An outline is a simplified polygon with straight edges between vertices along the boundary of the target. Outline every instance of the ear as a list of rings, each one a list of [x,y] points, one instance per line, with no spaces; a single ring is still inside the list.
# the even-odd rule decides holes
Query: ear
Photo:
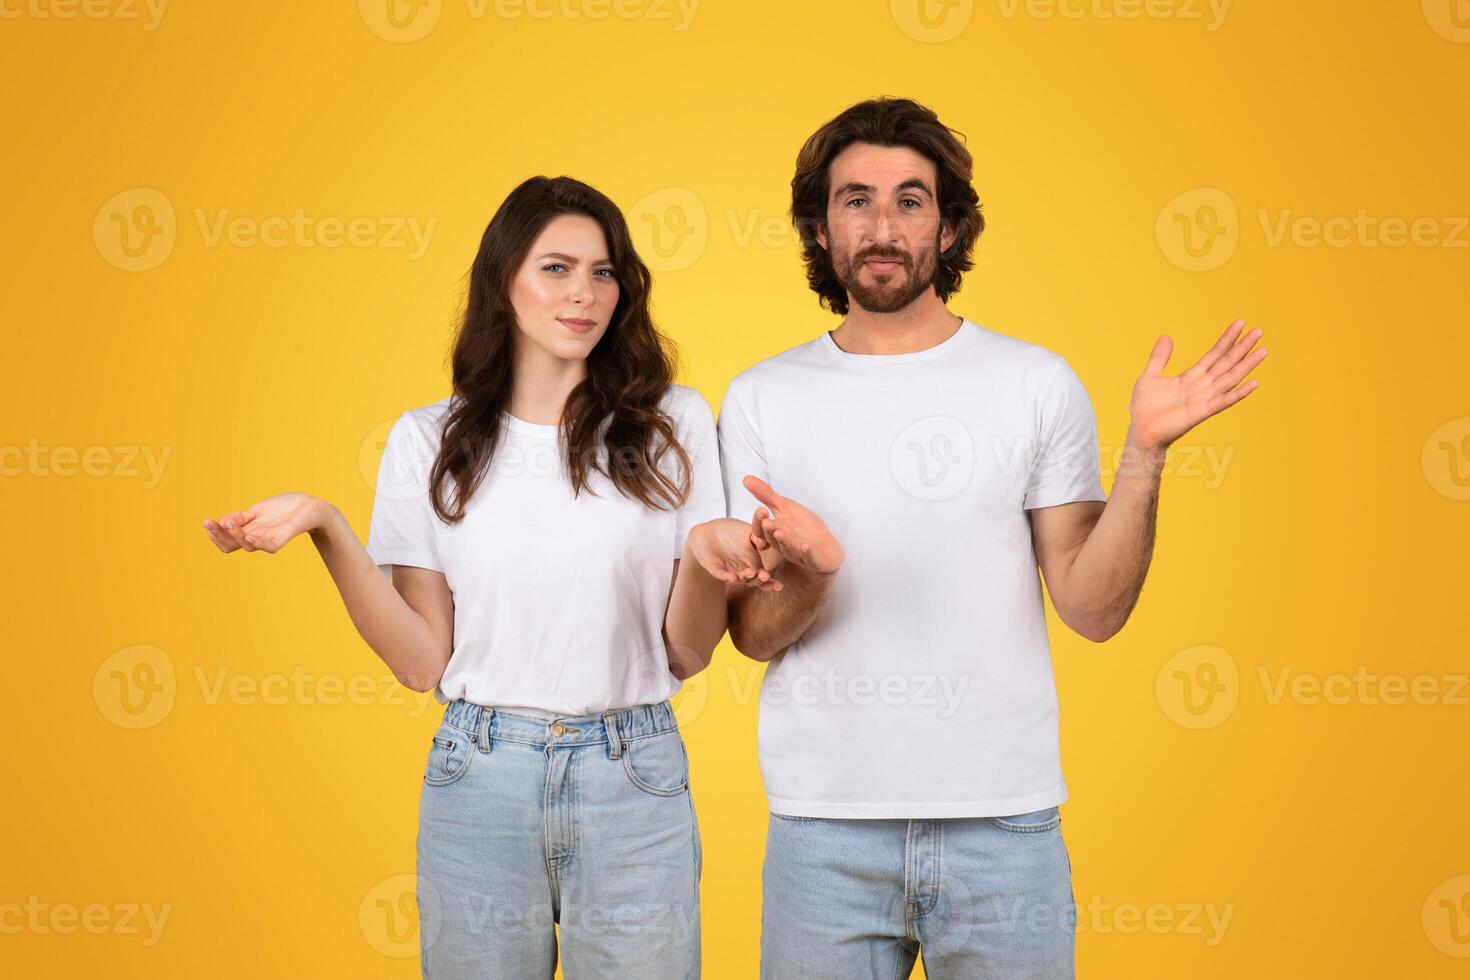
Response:
[[[826,222],[817,222],[815,229],[815,239],[824,251],[830,251],[827,233]]]
[[[941,254],[947,253],[954,244],[957,238],[957,225],[955,222],[945,221],[941,223],[940,250]]]

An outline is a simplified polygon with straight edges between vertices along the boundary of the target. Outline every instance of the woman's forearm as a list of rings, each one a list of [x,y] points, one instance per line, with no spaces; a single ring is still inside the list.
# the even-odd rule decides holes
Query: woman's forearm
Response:
[[[450,658],[452,636],[438,635],[426,619],[412,608],[376,564],[336,506],[321,500],[322,520],[309,534],[341,595],[349,616],[361,636],[389,667],[401,683],[416,691],[433,690]]]
[[[714,649],[727,629],[727,609],[725,595],[725,584],[708,573],[694,556],[687,538],[665,616],[664,635],[671,673],[683,680],[704,669],[710,661]]]

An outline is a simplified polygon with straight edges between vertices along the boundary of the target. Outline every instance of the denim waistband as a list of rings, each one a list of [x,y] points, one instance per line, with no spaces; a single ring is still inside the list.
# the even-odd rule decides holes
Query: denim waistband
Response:
[[[488,751],[490,740],[507,740],[542,746],[551,745],[572,746],[608,743],[613,757],[620,757],[622,744],[631,740],[677,730],[677,721],[669,701],[636,706],[595,715],[562,716],[552,720],[501,711],[461,699],[448,702],[442,719],[453,727],[471,734],[473,740],[480,743],[481,751]]]

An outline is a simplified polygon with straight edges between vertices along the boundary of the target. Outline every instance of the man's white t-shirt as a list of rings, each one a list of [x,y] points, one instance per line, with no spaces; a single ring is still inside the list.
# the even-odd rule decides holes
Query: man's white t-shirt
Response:
[[[435,515],[428,496],[428,474],[440,444],[442,422],[451,398],[405,412],[391,427],[381,462],[366,550],[387,574],[396,563],[444,572],[454,600],[453,654],[434,694],[442,704],[455,699],[546,717],[592,714],[662,701],[678,691],[681,683],[669,671],[662,631],[674,566],[694,525],[726,515],[713,416],[702,396],[691,388],[674,384],[661,404],[692,464],[690,496],[679,510],[654,509],[623,494],[601,473],[592,473],[590,489],[574,499],[555,425],[534,424],[503,414],[503,436],[483,480],[471,498],[462,521],[448,526]],[[660,464],[677,485],[679,466],[671,450]]]
[[[1060,354],[965,321],[947,340],[922,351],[892,355],[853,354],[838,347],[828,334],[758,363],[732,380],[720,411],[718,434],[730,516],[749,521],[759,503],[740,482],[751,473],[818,514],[845,548],[829,599],[806,634],[769,664],[762,685],[758,732],[760,766],[771,811],[796,816],[868,818],[937,818],[1014,815],[1060,804],[1068,798],[1060,763],[1057,702],[1039,577],[1026,510],[1082,500],[1103,501],[1095,417],[1085,388]]]

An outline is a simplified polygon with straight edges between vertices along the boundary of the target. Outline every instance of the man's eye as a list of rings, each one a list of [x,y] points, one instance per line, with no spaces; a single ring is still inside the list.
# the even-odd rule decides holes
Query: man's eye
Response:
[[[916,199],[910,198],[906,198],[901,203],[914,205],[915,208],[918,208],[922,206],[921,202]]]
[[[862,198],[854,198],[846,202],[846,206],[850,208],[856,205],[863,205],[867,203],[866,199]]]

